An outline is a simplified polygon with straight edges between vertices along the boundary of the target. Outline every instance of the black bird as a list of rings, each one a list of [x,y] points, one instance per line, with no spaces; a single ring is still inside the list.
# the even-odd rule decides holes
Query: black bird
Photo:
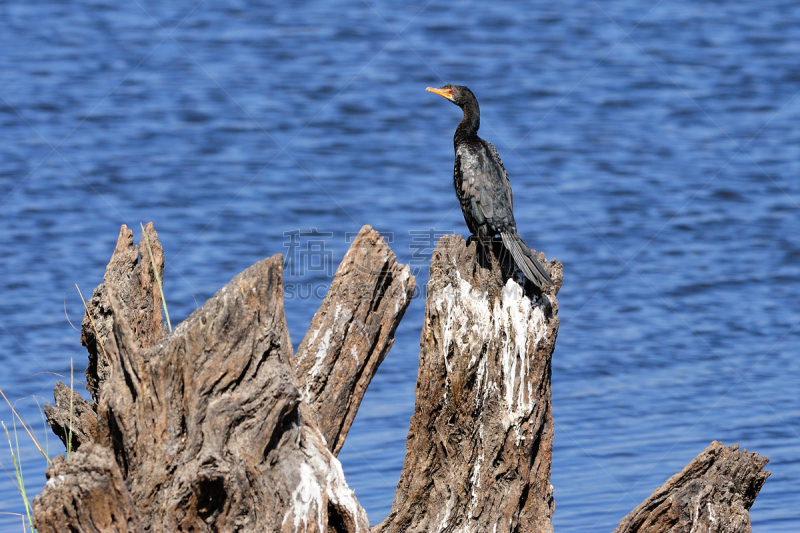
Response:
[[[486,250],[490,251],[493,237],[499,233],[504,245],[510,252],[515,264],[536,287],[540,288],[544,285],[554,283],[518,233],[513,214],[513,197],[507,173],[494,146],[477,135],[480,124],[480,112],[476,97],[468,87],[448,84],[438,88],[429,87],[425,90],[441,95],[463,109],[463,118],[456,129],[454,137],[455,160],[454,171],[454,185],[467,226]]]

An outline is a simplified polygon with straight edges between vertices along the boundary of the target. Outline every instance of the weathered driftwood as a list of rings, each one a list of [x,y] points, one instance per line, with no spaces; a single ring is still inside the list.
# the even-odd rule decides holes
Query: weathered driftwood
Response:
[[[97,403],[102,382],[109,376],[108,356],[102,349],[112,331],[113,319],[107,287],[113,288],[126,311],[126,320],[139,346],[146,349],[158,343],[166,332],[162,320],[162,304],[160,291],[153,268],[154,262],[159,279],[163,279],[164,269],[164,253],[152,223],[148,223],[138,246],[134,246],[133,231],[122,225],[116,246],[106,270],[103,283],[96,288],[91,299],[87,303],[88,311],[84,314],[80,341],[89,351],[89,361],[86,371],[87,389]]]
[[[714,532],[721,533],[747,533],[751,532],[749,510],[770,473],[763,470],[769,459],[745,451],[739,451],[738,444],[727,447],[715,441],[680,472],[671,477],[637,508],[624,518],[614,533]]]
[[[92,388],[96,394],[98,425],[91,439],[81,430],[81,448],[68,462],[59,461],[47,471],[52,479],[70,481],[49,483],[34,504],[35,525],[73,524],[76,529],[97,530],[108,513],[75,500],[73,473],[84,470],[93,474],[81,479],[86,494],[120,486],[117,500],[123,502],[114,516],[134,517],[129,521],[147,531],[220,530],[269,531],[367,531],[368,519],[344,480],[340,464],[328,449],[314,421],[300,412],[301,395],[291,368],[291,345],[284,318],[281,256],[260,262],[239,275],[169,335],[163,335],[157,285],[144,265],[150,256],[135,257],[137,251],[124,227],[104,282],[89,305],[99,333],[87,319],[83,335],[97,368]],[[366,271],[343,275],[357,289],[374,284],[372,312],[384,312],[378,323],[355,307],[353,311],[365,326],[342,329],[334,319],[328,337],[343,336],[342,348],[357,346],[362,360],[359,379],[340,381],[346,395],[332,385],[319,389],[332,398],[347,397],[355,409],[380,360],[391,345],[393,333],[409,302],[414,280],[396,263],[383,242],[365,228],[361,240],[363,260],[385,264],[383,277]],[[157,238],[153,231],[149,241],[156,255]],[[369,346],[356,343],[360,335],[370,339]],[[61,411],[50,420],[63,422]],[[127,501],[134,502],[133,511],[122,505]],[[338,355],[326,352],[321,362]],[[343,282],[335,289],[347,295]],[[339,427],[350,427],[345,415]],[[80,466],[65,472],[63,464]],[[63,400],[54,408],[64,410]],[[308,402],[315,398],[305,390]],[[139,255],[147,248],[140,243]]]
[[[34,502],[34,521],[39,531],[368,531],[366,515],[347,486],[335,455],[341,447],[372,376],[392,345],[394,332],[409,303],[415,281],[373,229],[364,227],[338,270],[328,294],[294,358],[284,318],[280,255],[258,263],[239,275],[168,336],[163,330],[159,294],[146,245],[133,246],[132,234],[124,225],[103,282],[89,303],[81,339],[89,351],[88,383],[96,404],[74,397],[63,384],[56,385],[56,406],[45,406],[50,424],[65,443],[71,420],[75,452],[69,460],[58,458],[48,470],[48,484]],[[557,294],[562,282],[562,265],[555,260],[545,264],[556,284],[539,294],[513,280],[513,265],[499,252],[488,258],[457,236],[442,238],[433,255],[422,335],[416,406],[408,436],[406,458],[391,513],[373,532],[441,531],[552,532],[553,496],[550,482],[553,430],[550,399],[551,360],[559,324]],[[748,511],[769,473],[761,471],[768,460],[715,443],[623,520],[615,533],[699,531],[750,532]],[[163,272],[163,253],[151,225],[146,227],[159,273]]]
[[[369,226],[363,227],[339,266],[328,292],[313,320],[293,360],[293,366],[296,384],[304,396],[303,405],[324,436],[330,450],[337,455],[342,446],[371,379],[393,344],[395,331],[414,292],[415,280],[408,267],[398,264],[394,253],[376,231]]]
[[[53,431],[61,440],[67,448],[68,433],[72,432],[71,450],[77,450],[83,443],[96,441],[98,437],[98,423],[96,411],[92,403],[86,400],[58,380],[54,391],[55,405],[45,404],[44,409],[47,420]]]
[[[441,238],[433,254],[421,342],[420,365],[416,389],[416,405],[407,440],[405,461],[390,515],[373,532],[489,531],[550,532],[553,503],[550,475],[553,432],[550,385],[551,361],[559,322],[555,296],[562,282],[562,265],[554,260],[545,265],[556,284],[533,302],[513,279],[506,282],[497,264],[483,268],[474,243],[468,246],[460,236]]]
[[[48,480],[44,491],[35,500],[35,512],[36,528],[39,533],[71,533],[78,531],[97,533],[137,533],[142,531],[138,520],[135,506],[111,451],[101,446],[87,442],[67,460],[62,456],[56,457],[47,471]]]
[[[112,331],[113,319],[107,288],[112,286],[127,311],[127,319],[141,348],[148,348],[156,344],[165,334],[162,319],[160,290],[153,269],[154,262],[158,272],[159,278],[163,278],[164,264],[163,250],[152,224],[148,223],[143,229],[149,241],[149,248],[143,238],[138,246],[134,246],[133,231],[122,224],[115,249],[104,275],[104,282],[95,289],[92,297],[87,302],[87,308],[83,318],[80,342],[88,349],[89,357],[86,372],[86,387],[94,400],[94,404],[88,403],[75,392],[71,405],[79,410],[70,416],[70,390],[64,387],[54,389],[55,405],[45,405],[45,412],[49,424],[65,445],[71,420],[73,436],[72,448],[76,449],[86,441],[95,441],[97,421],[96,416],[96,405],[99,401],[102,385],[110,374],[109,357],[104,348]]]

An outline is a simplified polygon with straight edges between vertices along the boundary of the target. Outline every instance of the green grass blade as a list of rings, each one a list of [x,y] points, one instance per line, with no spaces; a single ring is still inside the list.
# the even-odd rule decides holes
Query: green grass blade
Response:
[[[0,396],[2,396],[11,410],[11,411],[20,422],[28,434],[34,444],[39,451],[45,458],[49,465],[51,461],[40,444],[31,431],[19,415],[13,405],[8,399],[1,388],[0,390]]]
[[[162,283],[156,267],[155,261],[152,252],[150,245],[149,239],[144,229],[144,226],[140,223],[142,231],[142,235],[144,239],[149,253],[154,274],[159,287],[160,293],[165,314],[169,331],[172,332],[171,325],[167,308],[167,304],[164,296]]]
[[[31,512],[32,510],[31,503],[27,496],[24,483],[24,476],[22,471],[21,458],[19,448],[18,438],[16,428],[16,423],[14,420],[13,425],[16,447],[16,453],[15,455],[8,429],[3,422],[2,425],[5,431],[9,445],[11,455],[17,480],[17,487],[22,497],[31,530],[33,527]]]
[[[71,357],[70,364],[70,389],[71,393],[70,395],[69,428],[66,449],[67,457],[68,461],[72,452],[73,420],[73,398],[74,392],[73,369],[73,361]]]

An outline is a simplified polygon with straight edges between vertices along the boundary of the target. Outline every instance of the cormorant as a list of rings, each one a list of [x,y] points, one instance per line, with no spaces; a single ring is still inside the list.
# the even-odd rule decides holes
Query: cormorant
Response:
[[[463,109],[463,118],[456,129],[454,137],[455,160],[454,171],[454,185],[467,226],[487,251],[491,251],[491,239],[499,233],[505,248],[509,250],[516,265],[537,288],[553,283],[550,277],[517,232],[513,211],[513,201],[511,188],[507,173],[494,146],[477,135],[480,123],[480,112],[476,97],[467,87],[448,84],[438,88],[429,87],[425,90],[441,95]]]

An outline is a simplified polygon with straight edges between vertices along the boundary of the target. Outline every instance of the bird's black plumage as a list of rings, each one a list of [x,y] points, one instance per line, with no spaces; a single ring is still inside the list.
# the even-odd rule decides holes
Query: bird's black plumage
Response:
[[[507,173],[494,146],[477,135],[480,124],[480,114],[478,102],[474,95],[467,87],[448,84],[440,88],[426,89],[448,99],[463,109],[463,118],[456,130],[454,137],[455,160],[454,171],[454,184],[467,226],[487,250],[491,249],[491,241],[496,234],[500,235],[504,245],[510,253],[516,265],[530,281],[540,288],[544,285],[553,283],[550,277],[517,232],[513,211],[513,197]]]

